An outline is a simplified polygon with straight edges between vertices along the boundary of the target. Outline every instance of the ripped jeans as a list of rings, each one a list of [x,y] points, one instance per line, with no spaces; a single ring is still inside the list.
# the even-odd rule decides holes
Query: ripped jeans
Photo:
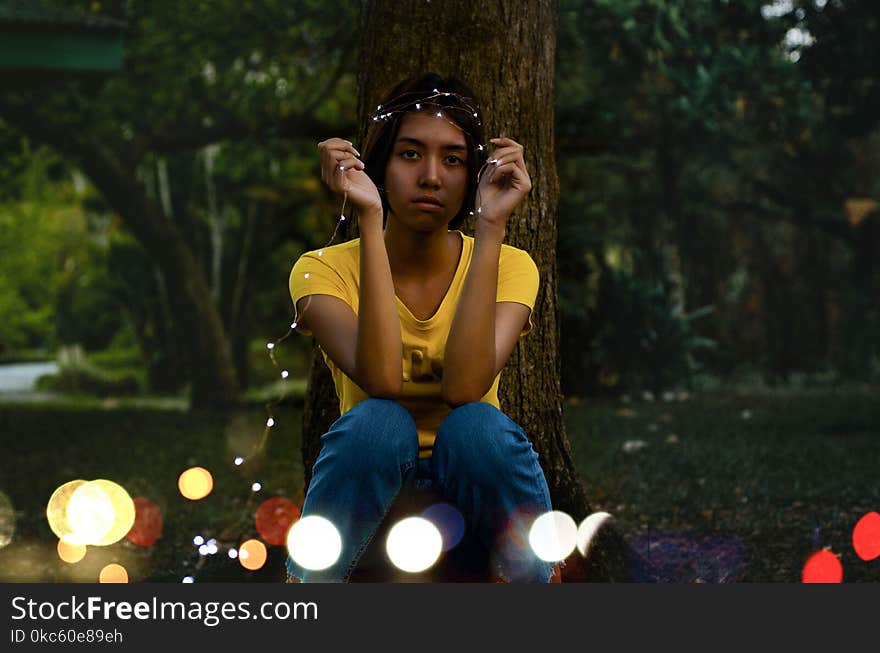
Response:
[[[369,398],[361,402],[340,417],[321,438],[322,448],[316,461],[302,512],[303,516],[318,515],[328,518],[338,529],[342,542],[341,554],[335,564],[319,571],[303,569],[288,556],[287,572],[303,582],[347,582],[403,485],[433,488],[462,512],[472,531],[491,555],[494,575],[506,581],[548,583],[552,565],[537,558],[528,546],[528,528],[535,517],[551,509],[548,487],[537,456],[521,427],[490,403],[476,402],[459,406],[448,414],[438,431],[431,458],[419,460],[416,425],[408,411],[393,400]]]

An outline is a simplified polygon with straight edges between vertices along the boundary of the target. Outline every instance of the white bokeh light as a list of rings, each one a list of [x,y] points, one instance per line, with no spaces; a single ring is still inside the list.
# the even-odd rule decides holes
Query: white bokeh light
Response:
[[[529,532],[529,543],[536,555],[543,560],[549,562],[558,562],[568,557],[575,548],[577,539],[577,526],[572,518],[566,513],[559,511],[551,511],[542,515],[535,520]]]
[[[336,562],[341,552],[342,544],[340,534],[336,528],[328,519],[315,515],[311,515],[298,520],[289,531],[287,539],[287,548],[292,559],[303,568],[311,570],[320,570],[328,568]]]
[[[84,545],[93,544],[101,540],[112,528],[116,519],[116,513],[110,498],[103,488],[94,483],[87,483],[78,487],[73,493],[67,506],[66,515],[73,532],[62,539],[71,544],[79,544]]]
[[[389,532],[386,543],[386,549],[390,560],[395,566],[404,571],[413,573],[422,571],[434,565],[442,551],[442,537],[436,526],[426,519],[419,517],[411,517],[398,522]]]
[[[595,536],[599,529],[607,520],[611,519],[611,515],[606,512],[597,512],[590,515],[583,520],[577,530],[577,547],[582,556],[586,557],[589,551]]]

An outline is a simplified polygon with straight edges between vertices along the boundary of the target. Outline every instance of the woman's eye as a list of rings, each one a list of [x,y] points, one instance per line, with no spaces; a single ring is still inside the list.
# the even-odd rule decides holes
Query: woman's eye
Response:
[[[455,155],[450,155],[446,157],[447,163],[454,165],[457,165],[465,163],[464,162],[461,158]]]
[[[405,150],[400,153],[400,156],[405,159],[413,160],[419,157],[419,153],[414,150]]]

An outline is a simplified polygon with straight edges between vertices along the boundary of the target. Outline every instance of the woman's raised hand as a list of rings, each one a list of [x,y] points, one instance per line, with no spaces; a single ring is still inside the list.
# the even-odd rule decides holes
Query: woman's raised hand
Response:
[[[477,217],[477,226],[482,222],[486,225],[505,228],[509,217],[514,209],[531,189],[532,183],[523,158],[523,146],[508,137],[490,139],[496,148],[489,158],[487,168],[483,171],[477,192],[476,205],[479,210]]]
[[[364,166],[359,154],[351,142],[338,138],[332,138],[318,143],[318,149],[323,182],[333,191],[340,194],[347,193],[348,198],[358,211],[359,216],[363,216],[372,211],[382,212],[381,198],[374,183],[364,171]]]

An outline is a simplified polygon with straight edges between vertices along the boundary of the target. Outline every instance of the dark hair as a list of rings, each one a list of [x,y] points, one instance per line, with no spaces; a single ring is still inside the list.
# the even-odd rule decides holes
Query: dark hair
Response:
[[[458,229],[474,209],[478,174],[489,156],[483,141],[482,114],[474,93],[466,84],[454,78],[445,79],[436,73],[429,73],[420,77],[406,79],[395,86],[377,108],[368,129],[363,150],[363,160],[366,172],[380,191],[385,215],[389,209],[384,189],[386,168],[403,118],[406,114],[418,111],[417,105],[439,109],[462,129],[468,152],[467,160],[468,184],[460,211],[449,223],[450,228]]]

